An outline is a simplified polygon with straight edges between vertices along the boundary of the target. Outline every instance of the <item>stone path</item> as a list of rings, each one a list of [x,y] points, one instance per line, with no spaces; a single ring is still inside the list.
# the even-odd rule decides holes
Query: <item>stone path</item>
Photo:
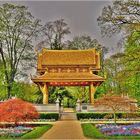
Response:
[[[66,110],[62,115],[61,120],[56,122],[53,127],[40,138],[41,139],[88,139],[84,137],[82,130],[81,125],[79,121],[77,121],[76,116],[76,114],[72,111],[68,113]]]

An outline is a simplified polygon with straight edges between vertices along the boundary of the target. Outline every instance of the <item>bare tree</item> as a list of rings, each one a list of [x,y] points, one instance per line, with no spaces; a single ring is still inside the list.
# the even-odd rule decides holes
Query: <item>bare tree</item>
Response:
[[[2,68],[4,72],[4,81],[7,88],[7,97],[9,98],[11,94],[11,91],[15,77],[18,72],[19,66],[23,66],[23,62],[25,64],[24,62],[28,62],[28,60],[32,60],[32,59],[34,55],[33,50],[33,46],[31,45],[33,37],[34,37],[38,34],[39,24],[40,21],[32,16],[30,12],[28,12],[27,7],[23,6],[15,5],[7,3],[0,7],[0,53],[2,65]]]
[[[110,5],[106,6],[103,8],[101,16],[99,16],[97,20],[99,25],[101,28],[101,32],[103,36],[109,36],[109,37],[116,33],[120,33],[118,32],[123,31],[126,33],[130,33],[136,31],[138,31],[140,28],[140,4],[138,0],[126,0],[120,1],[116,0],[114,1],[112,6]]]
[[[70,29],[67,24],[64,20],[65,19],[58,19],[60,20],[50,21],[52,22],[47,22],[42,29],[43,33],[43,37],[46,38],[40,42],[37,46],[37,50],[41,49],[43,45],[44,46],[48,48],[48,49],[55,50],[62,50],[64,47],[64,37],[69,34],[71,33],[70,30]]]
[[[79,36],[73,37],[75,38],[71,41],[67,41],[68,49],[83,50],[93,48],[97,48],[95,49],[100,50],[102,46],[101,45],[98,41],[97,39],[92,39],[90,36],[86,35],[81,35],[83,36]]]

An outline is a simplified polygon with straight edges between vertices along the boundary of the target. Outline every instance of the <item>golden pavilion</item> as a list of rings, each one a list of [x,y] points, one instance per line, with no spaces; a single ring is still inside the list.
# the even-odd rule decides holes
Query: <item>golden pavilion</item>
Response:
[[[100,53],[94,49],[82,50],[48,50],[44,48],[41,53],[38,54],[37,67],[37,75],[34,77],[32,77],[32,81],[37,84],[40,88],[43,94],[43,104],[48,104],[48,95],[49,95],[48,91],[48,87],[51,86],[89,86],[89,99],[91,104],[95,103],[94,102],[94,94],[96,90],[96,86],[97,88],[104,80],[105,82],[105,78],[102,77],[97,75],[101,68],[100,63]]]

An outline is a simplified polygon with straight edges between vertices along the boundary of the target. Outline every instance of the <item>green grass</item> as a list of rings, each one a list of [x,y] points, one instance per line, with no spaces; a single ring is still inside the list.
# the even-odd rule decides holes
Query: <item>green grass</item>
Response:
[[[104,138],[104,135],[97,130],[93,125],[89,123],[84,123],[86,124],[82,124],[82,128],[85,136],[91,138]]]
[[[53,126],[50,124],[46,124],[48,125],[42,125],[37,127],[33,130],[29,132],[28,132],[22,136],[20,137],[16,137],[4,136],[0,137],[0,139],[4,140],[8,139],[9,140],[14,140],[19,139],[17,140],[22,139],[34,139],[39,138]]]
[[[19,138],[23,139],[33,139],[41,137],[45,132],[49,130],[52,126],[51,124],[46,124],[48,125],[44,125],[36,128],[32,131],[28,133],[27,133]]]
[[[126,139],[126,140],[130,139],[131,140],[140,139],[140,136],[104,136],[93,124],[89,123],[83,123],[85,124],[81,124],[83,131],[83,132],[86,137],[94,139],[94,138],[99,139],[122,139],[120,140]]]

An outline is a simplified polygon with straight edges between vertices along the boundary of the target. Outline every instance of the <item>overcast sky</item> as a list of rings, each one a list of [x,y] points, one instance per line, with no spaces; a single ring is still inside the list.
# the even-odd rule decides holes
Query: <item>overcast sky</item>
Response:
[[[71,30],[71,35],[69,35],[68,34],[67,39],[71,39],[75,36],[80,35],[86,34],[84,35],[89,35],[93,38],[96,38],[102,45],[107,47],[108,48],[113,48],[118,45],[117,44],[120,38],[119,36],[114,36],[110,38],[102,38],[100,31],[100,27],[98,26],[97,19],[100,14],[101,16],[102,8],[105,6],[112,3],[111,1],[19,1],[14,3],[25,5],[28,6],[29,10],[32,14],[33,16],[42,20],[42,24],[43,23],[50,21],[51,21],[62,18],[66,20],[65,21],[69,26]],[[4,3],[4,1],[2,2],[1,0],[0,4]]]

